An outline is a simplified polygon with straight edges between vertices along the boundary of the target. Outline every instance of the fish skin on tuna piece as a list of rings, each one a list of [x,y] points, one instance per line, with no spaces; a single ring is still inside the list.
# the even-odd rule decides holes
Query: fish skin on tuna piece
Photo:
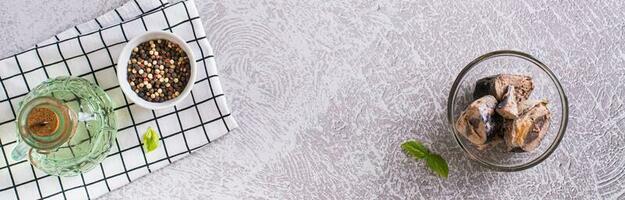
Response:
[[[494,137],[499,132],[500,128],[499,124],[502,120],[500,116],[496,114],[495,109],[498,101],[492,95],[487,95],[474,101],[461,113],[455,124],[456,130],[473,144],[478,145],[484,144]]]
[[[493,95],[498,101],[502,100],[506,92],[509,85],[515,86],[515,96],[518,102],[528,100],[534,88],[534,85],[531,77],[523,75],[499,74],[500,75],[491,76],[480,79],[476,82],[476,84],[473,95],[475,100],[486,95]]]

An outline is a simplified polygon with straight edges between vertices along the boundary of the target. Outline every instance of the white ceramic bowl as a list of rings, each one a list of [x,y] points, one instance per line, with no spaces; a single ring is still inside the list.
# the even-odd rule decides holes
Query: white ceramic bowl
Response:
[[[118,59],[117,68],[117,75],[120,86],[125,95],[129,98],[136,104],[142,107],[155,110],[171,107],[183,100],[190,92],[196,80],[196,74],[197,68],[194,55],[188,44],[183,39],[176,35],[168,32],[160,31],[149,31],[130,40],[123,49]],[[187,56],[190,60],[190,76],[187,84],[185,88],[178,97],[164,102],[150,102],[143,99],[136,93],[132,90],[130,85],[127,80],[127,67],[133,48],[137,47],[140,43],[156,39],[162,39],[170,41],[177,44],[186,52]]]

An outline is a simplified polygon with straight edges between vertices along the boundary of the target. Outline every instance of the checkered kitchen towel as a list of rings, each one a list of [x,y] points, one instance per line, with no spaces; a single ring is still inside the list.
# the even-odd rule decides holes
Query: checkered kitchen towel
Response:
[[[0,160],[0,199],[88,199],[95,198],[183,157],[230,131],[238,126],[230,113],[220,83],[213,54],[194,3],[187,1],[169,4],[161,0],[134,0],[102,16],[61,33],[29,50],[14,55],[0,61],[0,82],[2,87],[0,93],[0,143],[3,156]],[[85,78],[101,86],[112,98],[115,103],[119,129],[117,139],[108,156],[98,167],[86,173],[73,177],[60,177],[47,175],[32,166],[26,161],[16,162],[10,159],[10,152],[16,144],[15,127],[15,114],[18,102],[34,87],[46,79],[63,75],[71,75]],[[148,30],[161,30],[170,31],[182,37],[191,47],[198,60],[198,79],[192,92],[184,101],[173,108],[153,111],[140,108],[126,98],[117,83],[115,68],[117,57],[127,41]],[[161,145],[155,152],[145,153],[141,144],[141,133],[148,127],[155,127],[161,135]]]

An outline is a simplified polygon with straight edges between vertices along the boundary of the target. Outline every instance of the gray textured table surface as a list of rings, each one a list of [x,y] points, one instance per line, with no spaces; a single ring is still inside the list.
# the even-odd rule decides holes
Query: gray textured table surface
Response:
[[[625,198],[625,111],[625,65],[625,15],[625,4],[617,1],[537,1],[524,3],[519,1],[473,1],[459,4],[455,1],[303,1],[299,3],[285,2],[208,0],[197,2],[209,39],[215,50],[224,90],[241,127],[191,156],[106,195],[103,199],[198,199],[208,197],[219,199],[311,199],[334,199],[497,198],[526,197],[536,199],[547,196],[563,199]],[[503,173],[486,170],[464,156],[446,129],[445,105],[451,82],[462,66],[480,54],[497,49],[517,49],[534,55],[550,66],[560,79],[570,98],[571,116],[567,134],[558,150],[539,166],[521,172]],[[36,1],[1,1],[0,12],[0,55],[4,57],[22,50],[71,26],[92,18],[122,4],[125,0],[101,1],[90,0]],[[401,140],[417,138],[426,142],[448,159],[451,170],[450,179],[444,180],[433,176],[422,165],[407,158],[398,148]]]

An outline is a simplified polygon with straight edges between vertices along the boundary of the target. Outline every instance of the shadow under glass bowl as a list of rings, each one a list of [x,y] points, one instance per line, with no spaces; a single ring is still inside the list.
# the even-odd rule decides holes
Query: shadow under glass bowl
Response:
[[[564,91],[556,77],[550,69],[541,62],[526,53],[509,50],[502,50],[488,53],[477,58],[464,67],[453,83],[448,99],[447,114],[449,125],[455,139],[464,152],[473,160],[489,168],[499,171],[518,171],[530,168],[540,163],[550,156],[558,146],[563,137],[566,130],[568,119],[568,101]],[[535,88],[529,99],[548,99],[548,107],[552,115],[551,123],[547,132],[538,148],[530,152],[519,153],[507,152],[504,144],[499,144],[492,148],[483,150],[479,150],[455,130],[454,124],[459,115],[473,100],[473,92],[476,81],[482,78],[498,74],[518,74],[527,75],[533,78]]]

